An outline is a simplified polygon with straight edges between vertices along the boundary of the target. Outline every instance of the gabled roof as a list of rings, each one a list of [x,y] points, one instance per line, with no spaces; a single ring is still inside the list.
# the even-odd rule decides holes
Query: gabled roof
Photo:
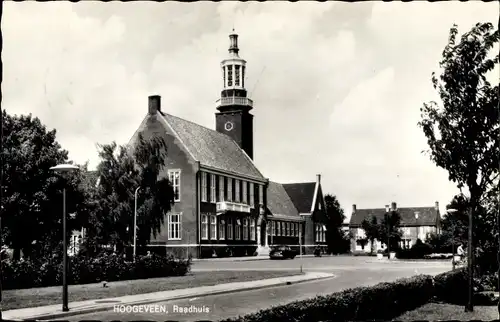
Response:
[[[201,165],[214,168],[219,170],[253,178],[259,180],[265,181],[265,179],[248,155],[241,149],[233,139],[226,135],[200,125],[166,113],[158,113],[172,129],[185,147],[196,161],[199,161]]]
[[[313,204],[315,192],[316,182],[309,182],[307,183],[299,183],[283,184],[283,186],[289,196],[295,207],[300,213],[310,213]]]
[[[270,181],[268,187],[267,198],[267,204],[268,208],[273,215],[284,216],[289,216],[300,217],[299,212],[296,208],[293,203],[282,184]]]
[[[436,210],[435,207],[409,207],[407,208],[397,208],[397,212],[401,215],[401,225],[410,226],[435,226],[437,223],[439,215],[440,217],[439,211]],[[386,208],[376,208],[374,209],[357,209],[352,215],[350,221],[350,226],[360,226],[363,220],[369,218],[374,215],[379,222],[383,219],[386,212]],[[415,213],[418,213],[418,220],[415,216]]]

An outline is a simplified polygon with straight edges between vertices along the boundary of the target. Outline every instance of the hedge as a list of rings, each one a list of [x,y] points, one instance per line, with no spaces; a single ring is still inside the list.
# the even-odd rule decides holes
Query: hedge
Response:
[[[94,283],[104,281],[112,281],[141,279],[157,277],[182,276],[189,272],[191,264],[191,259],[183,260],[170,256],[164,257],[155,255],[149,256],[138,256],[135,262],[126,261],[122,256],[104,254],[94,258],[74,256],[69,258],[68,277],[68,284],[81,284]],[[2,286],[5,289],[18,289],[61,285],[62,281],[62,264],[60,260],[47,260],[43,261],[29,260],[20,260],[18,261],[6,261],[3,263]]]
[[[278,306],[263,310],[256,313],[222,321],[226,322],[235,321],[250,322],[254,321],[307,322],[321,321],[325,322],[330,321],[382,320],[391,319],[409,310],[415,309],[431,300],[433,295],[433,277],[424,275],[420,275],[410,278],[400,279],[392,283],[381,283],[371,287],[360,287],[343,291],[326,296],[321,296],[311,299],[293,302],[282,306]]]

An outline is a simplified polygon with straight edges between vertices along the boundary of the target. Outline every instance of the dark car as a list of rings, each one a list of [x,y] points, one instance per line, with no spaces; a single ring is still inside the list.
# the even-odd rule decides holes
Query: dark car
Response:
[[[271,250],[269,255],[271,259],[294,259],[297,253],[292,249],[288,246],[272,246]]]

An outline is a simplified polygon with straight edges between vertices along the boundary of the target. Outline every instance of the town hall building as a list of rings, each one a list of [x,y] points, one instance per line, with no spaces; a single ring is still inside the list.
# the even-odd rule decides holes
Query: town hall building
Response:
[[[229,36],[230,41],[229,56],[221,63],[223,83],[220,99],[216,101],[215,130],[210,129],[170,114],[162,106],[160,96],[149,96],[147,114],[129,143],[132,147],[136,143],[140,133],[145,138],[154,136],[162,138],[167,145],[166,173],[175,191],[175,202],[170,213],[166,214],[165,223],[158,235],[152,239],[148,248],[158,253],[176,253],[180,255],[190,254],[195,257],[268,255],[270,246],[277,245],[288,245],[297,249],[301,244],[305,253],[310,253],[317,244],[326,245],[326,229],[324,223],[324,204],[320,174],[312,182],[285,184],[272,182],[261,173],[253,161],[254,148],[253,129],[253,101],[248,97],[245,85],[246,61],[239,56],[238,35],[234,33]]]

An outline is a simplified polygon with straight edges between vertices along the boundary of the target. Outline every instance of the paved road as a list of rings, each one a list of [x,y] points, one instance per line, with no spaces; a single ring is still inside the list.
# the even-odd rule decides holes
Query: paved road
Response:
[[[305,270],[317,270],[333,273],[337,276],[331,279],[264,289],[196,298],[176,301],[169,301],[154,304],[156,308],[167,309],[169,313],[162,312],[156,313],[139,312],[135,313],[123,313],[111,311],[69,317],[69,321],[96,320],[120,320],[124,321],[141,320],[171,320],[176,321],[217,320],[255,312],[263,308],[309,298],[319,295],[325,295],[352,287],[373,285],[380,282],[389,281],[418,274],[437,274],[449,270],[449,263],[445,262],[409,263],[397,263],[375,262],[365,258],[322,257],[324,258],[309,258],[303,262]],[[300,267],[299,259],[284,261],[216,262],[195,262],[192,271],[211,270],[251,270],[288,269]],[[198,309],[198,312],[188,313],[174,312],[175,306],[179,309],[192,307]]]

